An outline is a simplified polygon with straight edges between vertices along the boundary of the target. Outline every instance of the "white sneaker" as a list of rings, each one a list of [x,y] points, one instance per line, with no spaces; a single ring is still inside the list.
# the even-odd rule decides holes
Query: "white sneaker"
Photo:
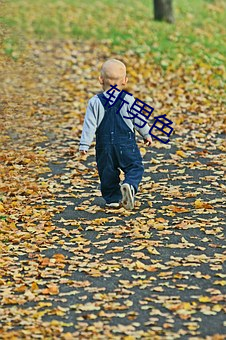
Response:
[[[121,206],[120,202],[113,202],[111,203],[106,203],[105,206],[111,208],[119,208]]]
[[[132,210],[134,207],[134,202],[135,190],[133,186],[127,183],[123,183],[125,184],[122,184],[120,189],[122,194],[122,204],[125,209]]]

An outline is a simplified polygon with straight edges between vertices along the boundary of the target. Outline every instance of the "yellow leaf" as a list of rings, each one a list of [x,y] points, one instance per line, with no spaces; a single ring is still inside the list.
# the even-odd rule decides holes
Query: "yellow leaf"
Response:
[[[108,222],[108,218],[100,218],[98,219],[94,219],[92,222],[92,224],[97,225],[102,225],[107,222]]]
[[[63,334],[62,335],[62,339],[67,340],[74,340],[74,336],[70,333],[68,332]]]
[[[197,199],[194,203],[196,209],[201,208],[202,208],[202,206],[203,202],[199,199]]]
[[[183,151],[179,150],[175,152],[177,153],[176,154],[181,157],[184,158],[186,158],[186,155]]]
[[[215,283],[213,284],[219,284],[217,285],[225,286],[226,284],[226,280],[223,280],[219,281],[221,280],[217,280],[213,282]]]
[[[53,306],[52,305],[52,303],[48,302],[39,302],[38,304],[38,308],[49,307]]]
[[[11,227],[9,228],[14,228],[12,229],[16,228],[16,226],[15,222],[11,222],[9,226]]]
[[[140,150],[142,157],[146,154],[146,149],[142,147],[141,146]]]
[[[148,247],[147,249],[150,254],[160,255],[160,253],[153,247]]]
[[[122,247],[116,247],[115,249],[111,249],[105,252],[105,254],[119,252],[121,252],[125,249]]]
[[[211,302],[211,299],[207,296],[202,296],[199,298],[199,302],[205,302],[203,303],[207,302]]]
[[[199,199],[197,199],[194,203],[196,209],[204,208],[205,209],[210,209],[214,207],[208,203],[204,202]]]
[[[71,239],[70,242],[84,243],[85,239],[83,237],[79,236],[78,237]]]
[[[195,330],[200,327],[195,323],[189,323],[191,324],[187,324],[189,325],[187,326],[189,330]]]
[[[218,312],[219,312],[225,307],[219,304],[217,304],[213,306],[212,310]]]
[[[136,262],[136,267],[139,269],[146,269],[146,265],[140,261],[138,259]]]
[[[0,203],[0,212],[4,212],[5,211],[4,207],[2,203]]]
[[[193,308],[191,304],[188,302],[184,302],[183,304],[182,302],[183,309],[187,310],[191,310]]]
[[[160,161],[156,159],[152,158],[151,161],[151,163],[156,164],[160,164]]]
[[[33,314],[33,318],[36,319],[40,318],[47,313],[51,311],[51,309],[45,309],[47,310],[40,311]]]
[[[154,225],[155,229],[160,230],[160,231],[168,228],[166,227],[168,226],[160,225],[155,225],[155,227]]]
[[[162,287],[160,286],[152,288],[153,291],[162,292],[164,291]]]

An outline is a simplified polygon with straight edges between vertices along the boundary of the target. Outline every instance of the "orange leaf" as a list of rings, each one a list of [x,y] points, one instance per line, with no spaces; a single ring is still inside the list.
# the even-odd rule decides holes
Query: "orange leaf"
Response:
[[[39,289],[39,287],[37,283],[35,282],[33,282],[31,286],[31,290],[32,292]]]
[[[21,293],[25,292],[26,288],[27,289],[26,285],[22,285],[20,286],[14,289],[16,290],[13,291]]]
[[[50,286],[49,285],[48,291],[49,289],[49,294],[52,295],[57,295],[59,293],[59,289],[57,285],[53,284]]]
[[[197,199],[194,203],[196,209],[204,208],[205,209],[211,209],[214,207],[208,203],[206,203],[202,201],[199,199]]]
[[[53,258],[57,261],[55,262],[64,262],[65,260],[65,256],[64,255],[59,253],[60,254],[54,254]]]

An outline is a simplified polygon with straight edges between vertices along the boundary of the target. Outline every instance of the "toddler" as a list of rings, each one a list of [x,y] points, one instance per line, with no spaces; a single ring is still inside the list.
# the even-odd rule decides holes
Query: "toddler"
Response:
[[[106,202],[106,207],[117,208],[122,206],[126,209],[132,210],[134,206],[134,197],[138,191],[138,187],[143,175],[144,169],[140,152],[136,143],[135,134],[135,128],[143,138],[147,146],[152,144],[152,139],[149,133],[150,127],[148,124],[141,128],[133,124],[135,123],[142,127],[143,122],[137,117],[135,117],[136,112],[130,109],[135,99],[134,97],[124,92],[118,92],[109,85],[117,85],[117,89],[122,90],[127,83],[128,79],[126,75],[126,67],[121,61],[114,59],[109,59],[102,66],[99,81],[105,91],[94,96],[89,100],[84,121],[82,133],[80,141],[79,150],[82,154],[86,154],[96,134],[96,157],[97,167],[100,179],[100,188],[102,195]],[[109,93],[115,91],[114,96],[114,104],[108,103]],[[120,169],[124,172],[125,178],[120,186]],[[117,113],[117,112],[121,106],[121,110]]]

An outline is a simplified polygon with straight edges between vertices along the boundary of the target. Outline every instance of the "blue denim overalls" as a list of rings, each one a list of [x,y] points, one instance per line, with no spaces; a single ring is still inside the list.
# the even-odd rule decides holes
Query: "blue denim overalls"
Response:
[[[103,197],[107,203],[118,202],[123,198],[120,189],[119,167],[124,172],[125,176],[123,183],[127,183],[132,185],[137,193],[139,184],[142,178],[144,168],[141,155],[135,139],[135,133],[127,126],[120,113],[116,114],[117,111],[122,103],[121,100],[117,100],[114,105],[110,108],[106,105],[105,113],[101,122],[96,131],[96,157],[97,167],[100,179],[100,189]],[[103,93],[97,94],[103,106],[106,104],[106,98]],[[125,93],[122,93],[121,99],[124,98]]]

